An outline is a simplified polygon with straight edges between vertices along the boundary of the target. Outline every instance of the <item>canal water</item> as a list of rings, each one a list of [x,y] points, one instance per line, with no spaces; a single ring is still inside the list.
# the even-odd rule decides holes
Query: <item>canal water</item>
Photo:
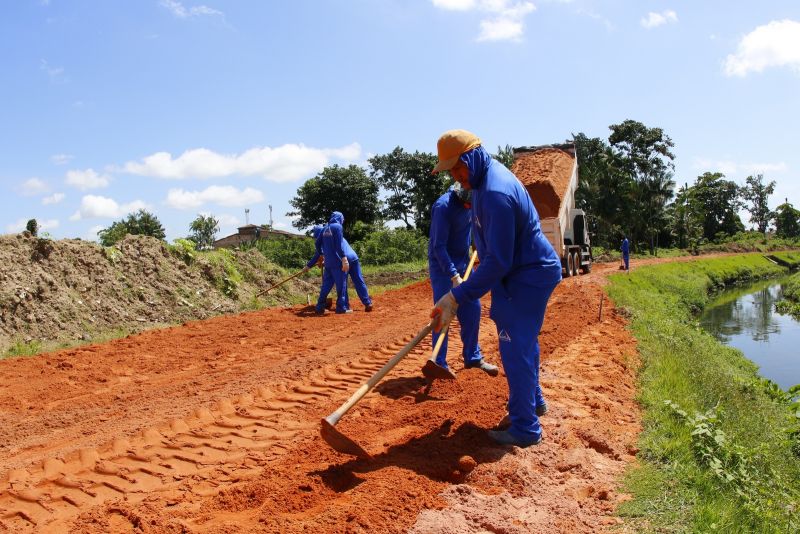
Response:
[[[796,384],[800,384],[800,322],[787,315],[781,315],[775,311],[775,303],[782,298],[782,284],[789,278],[779,278],[725,290],[705,308],[700,320],[703,328],[722,342],[742,351],[744,355],[758,365],[762,376],[775,382],[784,390]]]

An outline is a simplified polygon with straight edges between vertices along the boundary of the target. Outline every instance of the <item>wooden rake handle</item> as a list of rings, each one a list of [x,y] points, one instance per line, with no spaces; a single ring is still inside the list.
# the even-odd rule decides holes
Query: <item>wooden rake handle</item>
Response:
[[[434,347],[432,355],[428,360],[435,362],[442,345],[448,334],[449,326],[449,322],[440,334]],[[477,258],[477,250],[475,250],[472,255],[464,276],[463,281],[466,281],[469,277],[472,271],[475,262]]]
[[[334,412],[324,419],[329,423],[334,426],[341,417],[366,395],[373,387],[415,347],[431,332],[433,324],[429,323],[393,357],[365,383],[343,404]]]
[[[260,292],[255,295],[257,297],[272,290],[273,289],[306,272],[307,270],[303,269],[283,280]]]

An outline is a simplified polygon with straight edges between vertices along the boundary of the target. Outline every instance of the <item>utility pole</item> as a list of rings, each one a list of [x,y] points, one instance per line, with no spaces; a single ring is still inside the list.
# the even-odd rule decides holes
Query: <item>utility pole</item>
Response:
[[[245,208],[246,224],[246,225],[249,224],[249,214],[250,210],[249,208]]]
[[[273,226],[272,209],[272,205],[269,205],[269,226],[270,230],[271,230]]]

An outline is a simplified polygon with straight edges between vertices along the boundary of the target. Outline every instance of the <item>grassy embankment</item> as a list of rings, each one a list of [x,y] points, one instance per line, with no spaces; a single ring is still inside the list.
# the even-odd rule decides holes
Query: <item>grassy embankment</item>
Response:
[[[784,299],[778,302],[776,306],[781,313],[787,313],[792,315],[796,319],[800,320],[800,273],[792,275],[788,282],[783,285],[783,293]]]
[[[644,410],[644,429],[640,439],[640,462],[626,477],[626,488],[634,497],[618,510],[636,530],[658,532],[797,532],[800,528],[800,405],[773,383],[758,376],[756,366],[736,350],[722,345],[698,326],[696,315],[709,301],[713,292],[727,285],[787,273],[785,269],[756,254],[637,268],[631,275],[613,275],[607,291],[616,304],[630,313],[632,331],[637,339],[643,365],[640,370],[640,401]],[[774,254],[794,265],[800,264],[800,253],[785,252]]]

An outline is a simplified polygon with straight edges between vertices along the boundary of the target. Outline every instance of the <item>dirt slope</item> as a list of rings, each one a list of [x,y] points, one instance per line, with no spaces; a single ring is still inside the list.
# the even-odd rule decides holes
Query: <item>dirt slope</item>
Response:
[[[114,247],[104,248],[95,243],[75,239],[57,240],[38,239],[24,234],[0,236],[0,352],[4,352],[14,341],[63,341],[88,340],[111,329],[138,331],[160,325],[239,311],[255,293],[281,278],[282,273],[255,250],[247,252],[233,251],[233,260],[243,276],[243,282],[232,291],[224,293],[221,282],[226,274],[222,265],[210,263],[202,254],[190,265],[170,250],[163,241],[143,236],[128,236]],[[310,284],[294,281],[275,293],[273,303],[288,302],[289,293],[305,293],[313,290]]]
[[[543,419],[545,442],[527,450],[493,445],[484,434],[503,416],[507,389],[504,377],[490,378],[480,371],[461,369],[458,336],[451,337],[450,361],[459,380],[426,384],[419,371],[430,345],[418,348],[336,426],[376,456],[371,463],[334,453],[318,436],[318,421],[343,402],[425,324],[432,294],[424,283],[378,296],[375,312],[317,317],[304,307],[265,310],[216,318],[149,332],[108,343],[0,363],[0,531],[155,532],[596,532],[617,521],[610,515],[621,496],[617,490],[619,476],[633,458],[640,421],[634,394],[635,344],[606,300],[602,321],[598,317],[604,269],[599,265],[593,274],[564,280],[552,297],[540,340],[543,357],[542,381],[551,410]],[[485,307],[480,340],[487,360],[500,364],[496,334]]]

